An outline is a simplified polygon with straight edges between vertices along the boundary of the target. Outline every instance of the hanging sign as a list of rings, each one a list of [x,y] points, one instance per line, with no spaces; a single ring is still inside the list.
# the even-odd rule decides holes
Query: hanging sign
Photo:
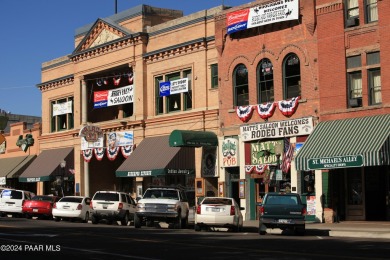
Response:
[[[268,2],[249,9],[240,10],[233,12],[227,14],[227,33],[230,34],[239,31],[247,29],[285,21],[293,20],[297,20],[299,17],[299,0],[287,0],[283,1],[279,0],[275,0]]]
[[[184,92],[188,92],[188,78],[184,78],[180,79],[171,81],[164,82],[160,82],[159,87],[160,91],[160,97],[165,96],[167,96]]]
[[[313,130],[313,121],[311,116],[306,118],[302,118],[282,121],[269,122],[259,123],[248,125],[244,125],[240,127],[240,133],[243,141],[258,140],[268,138],[280,138],[285,137],[306,135],[310,134]]]
[[[72,113],[72,101],[68,101],[68,102],[53,104],[53,117],[56,116],[66,114]]]
[[[94,92],[94,108],[99,108],[112,106],[130,103],[133,103],[134,95],[134,87],[133,85],[129,85],[124,87],[108,90]]]
[[[227,138],[223,140],[221,150],[222,148],[222,167],[234,167],[239,166],[239,158],[238,149],[239,145],[238,143],[238,139],[234,138]]]
[[[319,158],[309,159],[308,162],[308,169],[312,170],[319,169],[325,169],[342,168],[355,167],[359,167],[363,166],[363,156],[361,155],[351,155],[347,156],[341,156],[329,157]]]

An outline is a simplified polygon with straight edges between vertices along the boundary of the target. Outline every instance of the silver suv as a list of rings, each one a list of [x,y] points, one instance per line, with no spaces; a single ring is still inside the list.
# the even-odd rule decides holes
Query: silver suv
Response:
[[[134,220],[134,215],[136,208],[136,204],[133,198],[128,194],[124,192],[114,191],[97,191],[92,198],[90,205],[91,215],[91,220],[93,224],[98,224],[100,220],[107,220],[108,224],[110,224],[114,221],[121,221],[121,225],[128,225],[129,221]]]
[[[146,190],[142,198],[138,201],[137,208],[134,218],[134,224],[135,228],[140,228],[142,224],[146,224],[146,226],[153,226],[155,221],[165,222],[170,225],[174,225],[175,228],[184,228],[188,225],[189,209],[188,201],[185,191],[179,188],[165,187],[153,187]]]

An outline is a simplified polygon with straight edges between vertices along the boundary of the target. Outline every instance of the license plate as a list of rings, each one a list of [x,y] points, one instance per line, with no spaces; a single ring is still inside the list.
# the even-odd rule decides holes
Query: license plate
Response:
[[[211,211],[214,212],[220,212],[220,209],[218,208],[211,208]]]
[[[289,220],[285,219],[279,219],[278,222],[281,223],[289,223]]]
[[[107,205],[103,205],[103,209],[107,209],[108,206]]]
[[[38,212],[38,209],[33,209],[33,212]]]

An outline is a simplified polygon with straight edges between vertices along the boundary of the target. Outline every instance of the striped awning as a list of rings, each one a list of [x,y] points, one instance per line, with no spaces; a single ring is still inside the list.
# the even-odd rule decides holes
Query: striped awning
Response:
[[[311,161],[317,159],[329,162],[345,159],[345,156],[360,156],[357,158],[362,158],[362,162],[363,166],[371,166],[390,165],[390,114],[385,115],[371,116],[364,117],[320,122],[315,128],[313,132],[308,138],[300,150],[295,158],[296,169],[305,171],[312,169],[309,165]],[[335,168],[341,168],[336,166]]]

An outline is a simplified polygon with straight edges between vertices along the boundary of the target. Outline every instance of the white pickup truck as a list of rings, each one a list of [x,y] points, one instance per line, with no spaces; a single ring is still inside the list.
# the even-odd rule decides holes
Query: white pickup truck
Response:
[[[174,225],[175,228],[184,228],[188,225],[189,209],[189,203],[185,193],[182,189],[170,187],[153,187],[146,190],[142,198],[138,202],[136,211],[134,217],[134,222],[135,228],[140,228],[144,224],[147,226],[153,226],[155,221],[164,222],[168,223],[170,225]]]

